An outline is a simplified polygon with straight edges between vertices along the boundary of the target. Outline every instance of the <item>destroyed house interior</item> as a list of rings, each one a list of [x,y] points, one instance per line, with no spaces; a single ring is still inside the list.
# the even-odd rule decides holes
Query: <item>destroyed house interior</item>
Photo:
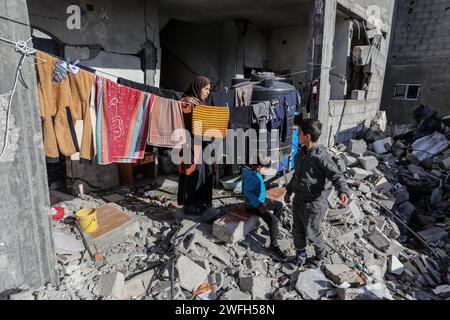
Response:
[[[450,281],[448,232],[450,227],[450,108],[423,99],[425,87],[399,74],[399,59],[393,58],[405,14],[416,15],[417,3],[398,0],[229,0],[125,0],[74,1],[0,0],[0,55],[9,58],[0,68],[0,121],[0,163],[0,300],[441,300],[450,299]],[[437,9],[428,16],[445,14],[445,1],[434,0]]]

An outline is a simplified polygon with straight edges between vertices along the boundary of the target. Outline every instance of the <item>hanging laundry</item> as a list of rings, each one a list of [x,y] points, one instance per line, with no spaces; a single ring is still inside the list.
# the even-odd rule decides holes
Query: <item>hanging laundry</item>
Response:
[[[271,111],[271,129],[277,129],[281,128],[285,119],[286,112],[284,103],[280,103],[279,100],[276,100],[272,102]]]
[[[182,99],[183,93],[172,90],[168,90],[148,85],[136,82],[119,77],[117,80],[117,83],[123,85],[127,86],[134,89],[140,90],[146,92],[165,98],[170,99],[178,100]]]
[[[235,105],[235,98],[236,94],[234,89],[231,89],[227,91],[213,92],[211,92],[208,102],[206,103],[207,105],[220,106],[234,107]]]
[[[97,119],[96,134],[97,156],[99,164],[109,164],[117,162],[128,163],[134,163],[138,159],[142,159],[144,155],[145,144],[141,142],[147,138],[144,131],[148,122],[148,108],[150,101],[154,96],[125,86],[119,85],[108,79],[103,78],[96,76],[96,101]]]
[[[250,106],[246,106],[242,107],[230,107],[229,110],[229,129],[250,129],[252,126],[252,107]]]
[[[308,113],[311,113],[311,111],[317,112],[318,108],[319,96],[320,88],[320,84],[319,80],[314,80],[311,84],[308,98],[307,102],[306,107]]]
[[[179,147],[186,142],[186,137],[184,134],[179,136],[177,141],[172,139],[172,135],[175,130],[185,128],[182,107],[182,103],[179,101],[168,99],[154,95],[150,104],[150,120],[148,134],[148,139],[147,143],[154,146],[171,148],[175,147]]]
[[[193,109],[192,123],[193,133],[196,136],[206,136],[212,138],[217,138],[222,139],[226,137],[229,120],[229,116],[230,112],[228,107],[224,107],[210,106],[199,105]]]
[[[38,95],[43,132],[44,146],[44,151],[47,158],[55,160],[59,158],[60,153],[66,156],[70,156],[79,151],[81,158],[89,160],[93,159],[93,133],[91,123],[89,108],[89,100],[95,75],[80,69],[61,60],[55,58],[41,51],[36,51],[36,58],[47,61],[44,63],[40,63],[36,66],[38,82]],[[77,120],[83,120],[82,142],[78,141],[74,125]]]
[[[267,102],[258,103],[252,106],[253,115],[252,120],[252,124],[257,124],[259,129],[267,129],[267,125],[270,118],[271,113],[270,109],[271,105],[270,101],[265,101]]]
[[[249,84],[241,85],[237,87],[233,88],[235,89],[235,106],[241,107],[242,106],[248,106],[251,104],[252,100],[253,88],[253,84],[251,83]]]

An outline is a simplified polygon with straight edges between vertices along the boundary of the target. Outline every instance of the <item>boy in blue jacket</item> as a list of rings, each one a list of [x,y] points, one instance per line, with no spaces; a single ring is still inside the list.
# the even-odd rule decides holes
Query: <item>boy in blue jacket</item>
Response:
[[[260,172],[264,167],[259,161],[258,164],[247,166],[242,168],[243,186],[243,193],[246,199],[248,206],[249,212],[262,218],[269,228],[271,244],[270,245],[270,249],[277,260],[281,261],[285,261],[287,260],[286,256],[277,244],[278,230],[278,225],[279,219],[283,211],[283,205],[281,202],[272,200],[266,197],[266,190],[263,177]],[[271,209],[274,213],[269,212]]]

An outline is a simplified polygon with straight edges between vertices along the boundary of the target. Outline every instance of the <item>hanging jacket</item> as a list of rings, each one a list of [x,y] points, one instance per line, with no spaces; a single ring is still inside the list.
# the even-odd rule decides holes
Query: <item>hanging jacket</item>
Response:
[[[37,70],[39,107],[42,123],[45,155],[49,158],[59,158],[60,152],[65,156],[70,156],[79,151],[80,157],[87,160],[91,160],[94,154],[93,145],[93,134],[90,113],[90,97],[95,77],[95,75],[79,68],[67,65],[64,61],[59,60],[41,51],[37,51],[35,56],[47,62],[37,64],[36,69]],[[81,146],[76,136],[75,126],[76,120],[84,120]]]

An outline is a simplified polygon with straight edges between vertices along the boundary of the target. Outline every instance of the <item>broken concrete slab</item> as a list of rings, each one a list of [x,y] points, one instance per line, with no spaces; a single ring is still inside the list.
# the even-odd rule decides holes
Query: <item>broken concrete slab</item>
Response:
[[[216,220],[213,225],[213,235],[218,239],[225,242],[230,243],[235,243],[244,240],[248,233],[254,230],[258,225],[259,221],[259,217],[249,214],[246,210],[245,206],[235,206],[231,209],[229,214],[220,219]]]
[[[388,259],[388,268],[389,272],[396,275],[400,275],[404,273],[405,267],[404,266],[396,256],[391,255]]]
[[[84,252],[86,250],[82,241],[81,240],[77,240],[75,236],[73,235],[68,235],[64,233],[54,230],[53,233],[53,238],[55,246],[56,253],[59,254],[72,254],[80,252]]]
[[[24,291],[12,294],[9,296],[9,300],[35,300],[35,298],[33,294],[33,290],[26,290]]]
[[[358,223],[362,221],[364,218],[364,214],[359,207],[356,201],[351,201],[348,206],[348,207],[354,218]]]
[[[358,159],[355,157],[351,156],[347,154],[343,154],[342,157],[343,160],[346,166],[350,168],[356,166],[358,163]]]
[[[121,299],[126,300],[130,299],[133,297],[138,297],[145,296],[155,272],[154,270],[149,270],[138,275],[129,280],[125,281],[121,295]]]
[[[329,264],[324,266],[325,275],[332,281],[336,284],[339,285],[345,282],[349,283],[350,284],[359,284],[359,278],[357,274],[345,264]]]
[[[382,191],[386,192],[391,190],[393,187],[393,185],[389,183],[387,179],[384,177],[382,177],[375,185],[375,190],[378,191]]]
[[[97,285],[96,289],[100,296],[107,297],[111,297],[121,299],[123,287],[124,287],[124,275],[120,272],[114,271],[101,276]]]
[[[184,289],[190,292],[197,289],[201,284],[207,281],[208,272],[197,264],[188,258],[184,256],[180,256],[177,260],[176,265],[176,269],[178,273],[178,276],[180,280],[180,286]]]
[[[210,254],[216,258],[221,261],[226,265],[230,265],[230,256],[227,252],[226,250],[207,239],[202,235],[198,232],[194,233],[188,246],[188,247],[192,247],[193,243],[199,245],[209,252]]]
[[[376,168],[377,168],[379,164],[378,159],[372,156],[367,156],[365,157],[359,157],[358,160],[362,168],[368,171],[372,171]]]
[[[369,171],[356,167],[354,168],[352,168],[351,171],[353,175],[356,180],[363,180],[372,175],[373,173]]]
[[[350,140],[347,151],[357,156],[362,156],[367,150],[367,145],[365,141],[363,140]]]
[[[297,291],[301,294],[303,298],[310,300],[317,300],[325,296],[331,287],[331,283],[319,270],[311,269],[300,273],[297,280],[296,287]]]
[[[384,251],[390,247],[391,241],[379,228],[375,227],[369,235],[368,239],[370,240],[370,241],[374,246],[376,248],[379,250]]]
[[[108,202],[113,202],[115,203],[125,199],[125,197],[121,195],[117,194],[110,194],[112,195],[104,196],[103,195],[103,199]]]
[[[253,299],[268,299],[270,294],[272,290],[272,280],[264,276],[250,277],[241,277],[239,280],[240,289],[243,291],[251,294]]]

